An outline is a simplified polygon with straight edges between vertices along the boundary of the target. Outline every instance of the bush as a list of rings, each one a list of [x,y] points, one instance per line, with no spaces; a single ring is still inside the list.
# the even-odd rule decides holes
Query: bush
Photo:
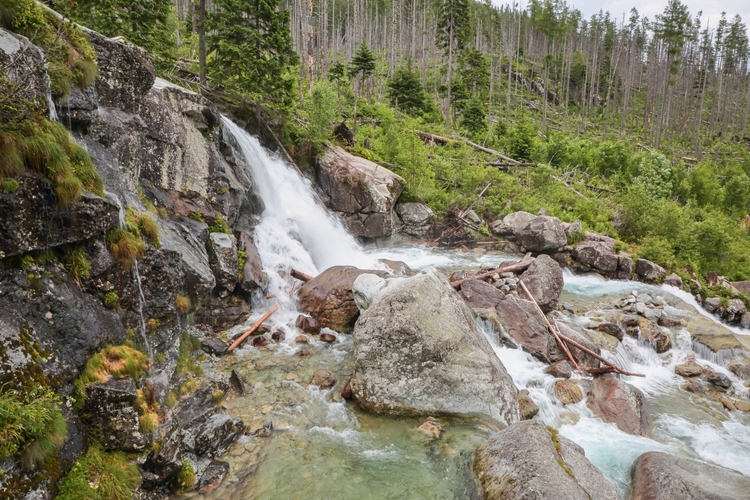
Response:
[[[146,250],[146,246],[140,238],[132,233],[121,228],[116,228],[108,233],[106,237],[110,250],[116,259],[126,266],[131,266],[135,260],[143,256]]]
[[[119,309],[120,306],[119,301],[119,296],[116,290],[110,290],[105,294],[104,299],[104,304],[106,308],[113,309]]]
[[[14,390],[8,390],[0,393],[0,460],[20,453],[22,466],[26,469],[40,466],[46,459],[55,455],[57,451],[64,443],[68,435],[67,422],[60,409],[61,402],[58,396],[47,389],[38,388],[31,391],[25,396]]]
[[[79,283],[89,277],[89,272],[91,264],[86,253],[83,250],[78,249],[71,251],[67,258],[65,266],[72,278]]]
[[[215,217],[214,222],[209,228],[209,232],[220,233],[231,234],[231,231],[229,227],[228,222],[224,219],[220,213],[217,213]]]
[[[182,467],[179,472],[176,479],[176,484],[179,490],[186,490],[192,488],[195,483],[196,479],[195,473],[191,463],[187,460],[184,459]]]
[[[136,489],[140,486],[141,476],[137,467],[129,463],[126,454],[119,452],[104,452],[95,446],[91,446],[85,455],[78,459],[67,476],[62,481],[56,500],[131,500]]]

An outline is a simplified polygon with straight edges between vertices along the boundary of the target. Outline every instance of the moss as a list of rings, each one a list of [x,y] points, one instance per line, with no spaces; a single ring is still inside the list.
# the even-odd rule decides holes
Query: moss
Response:
[[[184,459],[182,467],[179,472],[176,478],[176,485],[179,490],[186,490],[192,488],[196,480],[196,476],[192,464],[188,461]]]
[[[196,362],[192,354],[197,351],[200,352],[201,346],[200,340],[186,333],[183,333],[180,340],[180,348],[177,362],[175,370],[176,374],[192,374],[200,376],[203,375],[203,370]]]
[[[559,440],[559,433],[557,429],[547,426],[547,428],[551,435],[552,440],[555,446],[556,452],[558,456],[557,461],[561,468],[571,477],[575,479],[575,476],[571,469],[569,468],[562,458],[562,453],[561,444]]]
[[[78,249],[71,251],[67,258],[65,265],[71,277],[80,284],[81,281],[88,278],[91,264],[86,253],[83,250]]]
[[[209,228],[210,232],[220,233],[231,234],[231,232],[228,223],[221,215],[222,214],[217,213],[213,224]]]
[[[181,295],[177,295],[175,298],[175,307],[178,313],[183,314],[187,313],[191,307],[191,302],[189,298],[185,296]]]
[[[4,194],[12,194],[20,188],[19,183],[15,179],[11,178],[7,178],[2,180],[0,184],[0,191]]]
[[[81,374],[74,382],[75,391],[73,397],[74,407],[78,410],[82,410],[85,400],[85,387],[93,383],[106,381],[109,377],[122,378],[130,377],[137,380],[147,372],[149,365],[149,360],[147,355],[129,346],[110,346],[100,351],[88,360]]]
[[[68,433],[67,422],[60,409],[61,402],[59,397],[46,388],[38,387],[25,394],[15,390],[6,390],[0,394],[0,459],[20,454],[22,467],[28,470],[41,465],[50,457],[54,456],[58,450],[64,443]]]
[[[119,297],[117,291],[113,290],[107,292],[104,296],[103,304],[109,309],[114,309],[116,310],[120,308]]]
[[[217,194],[219,195],[223,195],[227,193],[228,192],[228,188],[226,187],[224,187],[217,190]]]
[[[197,387],[197,382],[192,376],[184,382],[180,387],[179,392],[180,396],[185,396],[192,393]]]
[[[577,231],[570,234],[567,234],[567,244],[572,245],[581,241],[584,239],[585,233],[582,229],[581,231]]]
[[[247,261],[247,253],[243,250],[238,250],[237,254],[238,256],[238,270],[239,278],[241,279],[246,261]]]
[[[203,215],[199,212],[195,211],[197,212],[192,212],[189,217],[194,220],[198,221],[199,222],[205,222]]]
[[[62,481],[56,500],[130,500],[133,496],[136,489],[140,486],[141,476],[137,467],[129,463],[126,454],[119,452],[106,453],[95,446],[91,446],[85,455],[78,459],[67,476]]]

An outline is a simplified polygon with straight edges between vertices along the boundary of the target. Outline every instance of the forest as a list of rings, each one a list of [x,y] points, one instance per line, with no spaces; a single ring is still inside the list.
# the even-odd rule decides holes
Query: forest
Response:
[[[710,20],[677,0],[669,0],[662,13],[649,20],[634,9],[622,16],[601,12],[588,19],[562,0],[533,0],[524,6],[465,0],[50,0],[49,4],[74,20],[110,36],[121,36],[149,51],[163,77],[208,96],[245,121],[268,123],[295,161],[306,169],[333,137],[333,126],[343,122],[355,134],[349,150],[392,168],[407,181],[406,196],[429,204],[440,216],[452,208],[472,206],[486,222],[515,210],[543,210],[566,221],[581,220],[585,228],[617,237],[621,250],[655,261],[687,277],[716,271],[733,279],[750,279],[750,162],[748,122],[750,111],[749,47],[747,27],[739,15],[726,14]],[[422,140],[431,134],[451,139],[442,143]],[[490,236],[483,224],[477,235]]]

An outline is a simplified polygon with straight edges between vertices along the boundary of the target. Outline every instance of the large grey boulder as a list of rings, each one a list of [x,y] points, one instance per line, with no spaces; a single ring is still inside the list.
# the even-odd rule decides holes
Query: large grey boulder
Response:
[[[614,487],[586,457],[584,450],[572,441],[548,429],[543,422],[536,420],[526,420],[512,425],[496,434],[477,449],[472,468],[481,485],[486,500],[560,500],[617,500],[621,499]]]
[[[262,268],[262,262],[257,247],[251,234],[244,232],[240,234],[240,247],[245,252],[246,258],[243,269],[240,269],[240,287],[247,292],[251,292],[257,289],[266,282],[267,278]]]
[[[567,242],[567,237],[560,220],[554,217],[544,216],[540,216],[535,218],[518,231],[514,232],[518,241],[526,250],[534,252],[546,252],[555,251],[565,246]]]
[[[498,236],[510,236],[514,235],[528,223],[537,217],[537,216],[527,212],[519,211],[506,215],[503,219],[494,221],[490,226],[490,229],[492,233]]]
[[[221,233],[210,233],[208,249],[209,255],[209,261],[218,285],[229,291],[233,291],[238,281],[238,265],[237,246],[236,239],[233,235]]]
[[[657,281],[664,278],[666,275],[666,271],[660,266],[646,259],[638,259],[635,263],[635,273],[647,281]]]
[[[510,337],[511,341],[536,358],[547,363],[553,362],[551,351],[555,340],[549,336],[546,324],[531,301],[509,294],[505,299],[498,302],[496,308],[501,335]]]
[[[318,178],[321,187],[329,199],[330,208],[342,214],[350,231],[354,236],[373,239],[392,236],[400,224],[394,206],[405,185],[405,180],[384,167],[365,159],[353,155],[338,147],[332,147],[319,159],[317,167]]]
[[[618,267],[619,260],[614,248],[614,240],[608,241],[584,240],[577,245],[572,252],[572,256],[575,260],[607,275],[614,273]]]
[[[369,283],[370,290],[381,290],[368,299],[370,306],[362,312],[354,328],[355,365],[351,385],[353,396],[360,406],[369,411],[398,415],[416,415],[477,417],[486,418],[504,426],[520,420],[516,388],[491,346],[477,325],[470,310],[451,287],[446,277],[432,269],[410,278],[397,278],[396,284],[378,288]],[[362,294],[358,279],[354,284],[355,293]]]
[[[428,206],[423,203],[417,202],[398,202],[395,207],[397,213],[402,223],[401,232],[419,238],[423,238],[427,235],[431,228],[432,223],[434,219],[434,213]]]
[[[750,478],[732,470],[695,460],[677,457],[663,452],[647,452],[640,456],[634,464],[632,471],[632,500],[746,500],[750,491]]]
[[[318,321],[321,327],[326,327],[341,333],[350,333],[359,315],[359,311],[352,290],[353,283],[360,275],[369,274],[385,276],[385,271],[364,270],[351,266],[334,266],[327,269],[301,287],[297,295],[298,306],[301,311],[310,315]]]
[[[119,380],[111,379],[105,382],[91,384],[85,388],[86,400],[84,410],[88,424],[103,447],[109,450],[122,450],[136,452],[144,450],[151,441],[150,434],[141,433],[138,408],[138,396],[133,379],[128,378]]]
[[[44,52],[25,37],[0,28],[0,71],[6,75],[8,82],[17,85],[17,97],[25,99],[35,104],[37,110],[42,110],[48,107],[46,96],[50,89],[50,80],[46,70],[46,58]]]
[[[594,388],[588,400],[588,407],[604,421],[615,423],[620,430],[634,435],[649,436],[650,432],[650,412],[648,403],[642,391],[635,387],[621,380],[609,377],[596,377],[594,383]]]
[[[560,296],[564,285],[563,274],[562,269],[558,263],[547,255],[543,254],[536,258],[525,272],[521,275],[521,279],[542,310],[548,312],[556,308]]]

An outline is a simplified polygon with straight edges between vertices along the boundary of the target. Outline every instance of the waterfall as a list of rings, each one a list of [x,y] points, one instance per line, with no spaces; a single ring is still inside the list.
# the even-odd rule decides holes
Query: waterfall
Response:
[[[226,118],[222,119],[226,132],[234,138],[245,160],[249,177],[254,181],[254,188],[263,201],[265,206],[260,222],[255,228],[254,237],[268,281],[267,293],[281,296],[291,288],[288,273],[291,267],[314,276],[332,265],[350,265],[365,267],[372,265],[374,259],[367,256],[337,218],[328,213],[315,198],[310,182],[302,177],[285,162],[272,156],[255,138]]]

